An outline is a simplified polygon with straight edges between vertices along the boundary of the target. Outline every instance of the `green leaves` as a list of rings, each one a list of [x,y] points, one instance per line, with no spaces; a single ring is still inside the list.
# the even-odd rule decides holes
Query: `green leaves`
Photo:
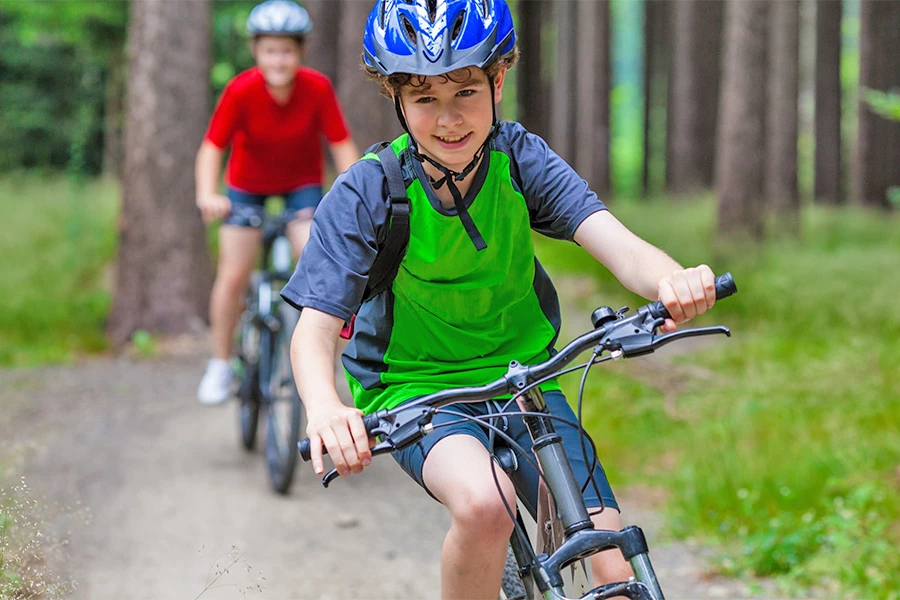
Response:
[[[863,89],[862,91],[866,102],[868,103],[872,111],[880,115],[885,118],[896,121],[900,121],[900,93],[886,92],[869,89]]]

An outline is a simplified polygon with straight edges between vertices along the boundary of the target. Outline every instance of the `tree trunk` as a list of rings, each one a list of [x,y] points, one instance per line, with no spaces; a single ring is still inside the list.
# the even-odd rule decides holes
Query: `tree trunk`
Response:
[[[767,185],[767,203],[776,216],[775,226],[784,232],[797,233],[799,226],[799,215],[800,209],[797,176],[799,70],[799,36],[800,0],[776,0],[769,8],[771,41],[769,56],[768,118],[767,125],[768,136],[766,181]]]
[[[575,79],[574,58],[576,49],[575,40],[575,11],[577,7],[575,2],[562,1],[554,3],[557,38],[556,67],[556,76],[553,83],[552,100],[550,143],[554,151],[570,164],[574,164],[575,151],[573,129],[575,106]]]
[[[542,78],[542,62],[543,58],[541,38],[543,22],[550,15],[550,8],[544,0],[521,0],[518,6],[517,32],[519,49],[521,53],[519,63],[516,69],[518,77],[517,93],[518,113],[517,119],[526,129],[543,137],[548,136],[549,126],[547,115],[547,95],[548,87]]]
[[[840,76],[842,4],[841,0],[816,2],[815,115],[814,197],[816,202],[836,205],[843,201],[842,185],[841,100],[842,93]]]
[[[304,5],[310,15],[313,25],[313,30],[306,42],[307,48],[304,59],[305,63],[324,74],[331,79],[333,85],[337,88],[339,73],[339,44],[342,6],[340,0],[305,0]],[[361,54],[362,50],[362,39],[360,38],[358,46]]]
[[[341,31],[336,50],[339,57],[337,90],[347,117],[353,137],[362,150],[375,143],[392,139],[402,132],[402,128],[397,118],[391,101],[380,95],[376,85],[364,77],[362,70],[362,40],[367,17],[372,7],[371,3],[352,0],[343,0],[341,14]]]
[[[671,38],[670,34],[671,6],[668,0],[646,0],[645,5],[644,38],[644,136],[643,140],[644,156],[642,168],[642,189],[645,194],[658,191],[653,171],[657,156],[665,157],[665,144],[659,144],[658,140],[665,137],[664,129],[669,67],[669,58],[671,51]]]
[[[125,135],[125,166],[116,289],[108,330],[114,343],[124,343],[137,328],[165,334],[201,329],[207,313],[212,274],[207,253],[205,233],[194,201],[193,160],[205,130],[208,109],[211,5],[205,0],[133,0],[129,33],[129,60],[128,107]]]
[[[764,228],[763,183],[765,168],[766,59],[767,0],[730,0],[725,7],[726,21],[725,56],[718,141],[719,155],[716,180],[719,198],[719,230],[721,234],[742,233],[757,239],[762,239]]]
[[[588,2],[576,2],[575,27],[577,47],[583,50],[576,53],[574,60],[577,75],[574,79],[577,105],[577,126],[573,126],[575,149],[575,168],[597,194],[607,195],[610,188],[610,134],[609,111],[610,83],[610,37],[609,4],[607,0],[593,0]]]
[[[860,5],[860,98],[856,201],[862,205],[881,208],[891,208],[886,194],[891,187],[900,186],[900,122],[889,120],[873,112],[865,100],[866,90],[895,91],[900,87],[900,69],[897,64],[900,53],[900,1],[861,0]]]
[[[672,58],[670,82],[671,95],[670,130],[672,138],[666,162],[668,189],[676,193],[692,192],[713,187],[716,151],[715,145],[718,114],[723,3],[718,1],[677,1],[672,6]]]

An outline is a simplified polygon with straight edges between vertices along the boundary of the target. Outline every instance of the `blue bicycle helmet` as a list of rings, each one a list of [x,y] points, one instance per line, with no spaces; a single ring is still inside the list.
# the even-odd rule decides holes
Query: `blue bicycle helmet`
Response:
[[[516,42],[513,20],[506,0],[378,0],[368,18],[364,36],[364,54],[366,65],[385,75],[405,73],[427,76],[444,74],[460,68],[473,66],[483,68],[497,58],[513,50]]]
[[[303,7],[290,0],[268,0],[256,6],[251,10],[246,23],[247,35],[266,35],[299,37],[309,34],[312,30],[312,23],[308,13]]]

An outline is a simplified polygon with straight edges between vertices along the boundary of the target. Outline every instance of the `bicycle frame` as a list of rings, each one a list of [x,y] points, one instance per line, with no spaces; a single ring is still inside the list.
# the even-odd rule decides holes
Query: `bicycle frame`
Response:
[[[273,311],[280,299],[272,290],[272,281],[287,281],[292,274],[269,267],[274,241],[279,238],[286,235],[286,222],[280,218],[273,222],[267,222],[263,229],[262,252],[262,268],[255,273],[256,309],[251,318],[252,325],[257,328],[260,334],[260,348],[267,347],[278,333],[283,325],[282,321]],[[269,363],[270,353],[261,351],[258,367],[259,371],[260,392],[264,403],[272,403],[272,394],[269,384],[272,372],[272,367]]]

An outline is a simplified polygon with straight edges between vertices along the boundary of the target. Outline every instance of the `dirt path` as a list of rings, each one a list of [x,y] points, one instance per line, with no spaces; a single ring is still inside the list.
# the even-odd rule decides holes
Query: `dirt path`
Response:
[[[7,484],[23,476],[46,511],[44,539],[63,543],[48,555],[48,566],[78,586],[70,597],[77,600],[193,600],[216,573],[240,555],[238,562],[200,597],[209,600],[255,597],[277,599],[400,598],[438,598],[438,555],[448,520],[442,508],[421,492],[387,456],[377,461],[364,476],[339,481],[326,491],[305,467],[289,498],[279,497],[269,492],[261,455],[245,453],[238,445],[235,405],[205,408],[195,401],[196,384],[204,366],[198,344],[190,344],[165,357],[152,359],[96,359],[65,367],[0,372],[0,461]],[[743,584],[706,580],[702,563],[687,545],[657,543],[658,514],[638,494],[625,492],[625,523],[637,522],[648,531],[653,560],[668,598],[746,598]]]

